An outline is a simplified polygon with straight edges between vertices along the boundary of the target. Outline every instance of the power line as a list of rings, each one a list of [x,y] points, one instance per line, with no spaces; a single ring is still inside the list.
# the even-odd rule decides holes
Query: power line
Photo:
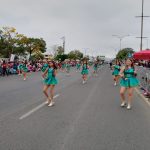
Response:
[[[143,30],[144,18],[149,17],[150,17],[150,16],[144,16],[144,0],[142,0],[142,15],[141,16],[137,16],[135,17],[140,17],[141,19],[141,36],[137,38],[140,38],[141,40],[140,47],[140,51],[142,51],[143,47],[143,38],[147,38],[148,37],[143,37]]]

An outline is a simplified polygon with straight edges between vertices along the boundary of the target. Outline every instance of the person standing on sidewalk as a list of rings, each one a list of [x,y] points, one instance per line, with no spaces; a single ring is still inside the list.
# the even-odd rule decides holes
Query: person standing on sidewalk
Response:
[[[126,61],[125,66],[123,66],[120,72],[120,78],[121,76],[120,84],[121,86],[120,93],[122,104],[121,102],[121,107],[125,107],[126,105],[125,93],[127,90],[128,94],[128,103],[127,108],[128,110],[131,109],[131,105],[133,97],[134,88],[138,86],[139,84],[139,80],[136,78],[137,74],[135,70],[135,69],[134,65],[133,60],[128,58]]]
[[[2,74],[3,76],[8,75],[6,76],[10,75],[8,73],[8,69],[7,71],[8,67],[8,63],[6,63],[5,59],[2,64]]]

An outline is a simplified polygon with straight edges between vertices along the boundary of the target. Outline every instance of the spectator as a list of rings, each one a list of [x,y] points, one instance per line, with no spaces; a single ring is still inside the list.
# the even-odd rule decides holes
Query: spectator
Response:
[[[8,65],[5,60],[4,60],[2,64],[2,74],[3,76],[7,75],[8,76],[9,75],[8,72],[7,68],[8,70]]]

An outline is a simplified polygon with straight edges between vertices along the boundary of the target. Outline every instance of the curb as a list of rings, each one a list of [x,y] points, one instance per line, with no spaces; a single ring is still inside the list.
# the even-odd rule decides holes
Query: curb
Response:
[[[138,88],[135,88],[136,93],[149,105],[150,107],[150,102],[147,97],[146,99],[140,92]]]

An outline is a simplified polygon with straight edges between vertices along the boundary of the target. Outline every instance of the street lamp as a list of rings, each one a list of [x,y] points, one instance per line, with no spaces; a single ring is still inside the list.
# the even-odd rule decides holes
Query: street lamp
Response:
[[[86,57],[87,51],[89,48],[83,48],[85,57]]]
[[[120,51],[122,48],[122,40],[126,37],[131,36],[129,35],[122,36],[118,35],[111,35],[117,38],[119,38],[120,42]]]
[[[119,51],[119,48],[109,47],[112,49],[115,56],[116,57]]]

